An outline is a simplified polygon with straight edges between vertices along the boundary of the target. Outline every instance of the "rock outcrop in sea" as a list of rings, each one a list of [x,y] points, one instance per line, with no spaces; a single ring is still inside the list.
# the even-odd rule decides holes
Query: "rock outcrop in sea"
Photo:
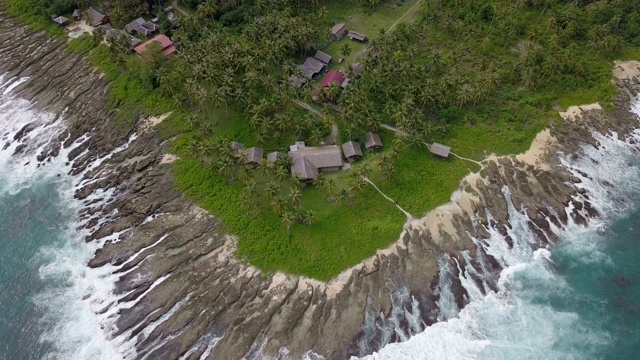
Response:
[[[631,113],[628,92],[639,93],[639,78],[615,79],[621,91],[614,103],[615,110],[588,110],[576,121],[567,120],[550,130],[536,163],[517,156],[493,157],[483,162],[483,171],[465,179],[452,201],[421,219],[408,222],[398,241],[328,283],[288,274],[267,274],[235,257],[236,239],[222,230],[222,223],[175,190],[167,158],[168,144],[146,127],[142,113],[131,130],[115,123],[115,111],[109,109],[105,99],[110,86],[83,56],[66,52],[64,42],[28,30],[8,16],[0,4],[0,73],[6,73],[5,78],[29,78],[11,92],[30,101],[37,107],[63,117],[68,130],[37,157],[43,164],[78,140],[86,139],[69,156],[73,174],[84,174],[84,180],[74,196],[86,205],[81,214],[90,233],[85,241],[95,241],[117,233],[117,239],[106,243],[88,264],[91,268],[112,264],[120,275],[114,291],[120,298],[103,310],[115,312],[114,327],[107,330],[113,338],[134,339],[131,358],[198,359],[204,354],[210,359],[252,358],[258,354],[288,356],[296,360],[309,351],[329,359],[342,359],[369,354],[390,342],[399,341],[446,317],[440,306],[450,294],[459,309],[470,300],[457,275],[468,261],[487,272],[500,273],[500,262],[478,246],[489,236],[488,229],[499,229],[508,245],[509,197],[515,209],[527,213],[531,230],[537,235],[540,248],[555,240],[550,224],[561,227],[571,218],[577,223],[586,223],[598,214],[590,204],[588,191],[575,186],[578,181],[560,165],[556,153],[579,153],[581,144],[598,145],[591,132],[626,134],[637,126],[638,119]],[[89,165],[129,142],[128,147],[92,169]],[[474,278],[482,292],[490,291],[495,284]],[[109,198],[95,199],[99,189],[113,189]],[[449,281],[450,293],[440,288],[444,280]],[[7,141],[21,142],[20,134]],[[20,133],[32,130],[28,125]]]

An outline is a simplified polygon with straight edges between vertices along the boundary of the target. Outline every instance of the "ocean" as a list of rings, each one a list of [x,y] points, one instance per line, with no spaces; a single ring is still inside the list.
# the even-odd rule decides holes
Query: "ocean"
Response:
[[[574,224],[554,230],[563,241],[546,249],[533,249],[534,237],[526,226],[526,216],[511,209],[513,248],[509,249],[497,230],[491,229],[492,237],[485,243],[478,242],[506,268],[495,279],[468,264],[465,272],[497,284],[498,291],[483,295],[473,280],[465,277],[461,280],[472,302],[461,311],[450,301],[441,300],[443,320],[402,343],[388,344],[369,359],[640,359],[637,345],[640,338],[640,191],[640,157],[632,145],[609,136],[598,135],[601,149],[585,148],[584,155],[575,160],[564,157],[564,165],[582,179],[581,185],[589,190],[589,198],[602,216],[585,228]],[[72,198],[80,179],[67,175],[69,169],[65,161],[69,148],[45,166],[38,166],[35,157],[41,148],[63,130],[63,121],[55,116],[36,110],[26,101],[11,98],[10,85],[20,79],[12,79],[6,83],[0,78],[0,227],[0,359],[122,359],[130,345],[108,336],[114,314],[104,310],[114,301],[112,268],[90,269],[85,266],[100,243],[88,244],[82,240],[86,233],[78,230],[78,214],[82,204]],[[2,148],[23,125],[34,120],[41,126],[27,134],[22,155],[13,156],[17,144]],[[447,278],[442,278],[441,292],[446,294]],[[584,178],[579,172],[590,174],[591,178]],[[640,131],[633,136],[640,140]]]

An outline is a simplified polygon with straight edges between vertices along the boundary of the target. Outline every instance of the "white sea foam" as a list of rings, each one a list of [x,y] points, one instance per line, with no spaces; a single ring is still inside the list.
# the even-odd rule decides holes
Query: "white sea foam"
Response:
[[[605,330],[591,328],[588,323],[577,314],[555,310],[548,302],[547,294],[561,294],[573,291],[561,275],[554,272],[551,250],[534,248],[534,237],[527,225],[526,215],[516,211],[510,201],[509,190],[505,188],[504,193],[509,205],[511,228],[507,230],[514,243],[512,248],[508,247],[504,238],[497,229],[489,228],[490,238],[485,241],[473,239],[475,243],[496,259],[504,268],[497,283],[498,291],[482,295],[474,281],[465,277],[489,274],[488,271],[467,266],[465,274],[460,280],[472,301],[454,317],[449,318],[454,309],[446,292],[440,302],[444,307],[442,317],[449,320],[437,323],[405,342],[390,344],[365,359],[412,359],[493,359],[497,358],[564,359],[579,358],[574,349],[605,344],[610,340]],[[550,226],[562,241],[562,250],[573,254],[572,259],[583,264],[608,264],[609,260],[606,254],[600,250],[604,240],[599,230],[615,219],[638,206],[629,200],[629,195],[640,193],[640,171],[637,146],[626,140],[617,139],[616,134],[594,134],[599,143],[599,149],[584,145],[583,154],[576,159],[569,156],[562,158],[563,165],[582,180],[581,186],[588,190],[589,199],[602,217],[592,220],[587,228],[571,222],[562,228],[558,228],[550,222]],[[449,262],[441,259],[439,263],[441,272],[450,272]],[[442,298],[443,288],[450,284],[441,277],[438,289]],[[633,140],[640,141],[640,130],[630,135]],[[640,105],[634,104],[633,110],[640,116]],[[484,260],[479,258],[481,267]],[[531,289],[533,283],[537,289]]]
[[[72,223],[67,226],[64,243],[41,248],[37,257],[37,262],[46,264],[39,269],[39,274],[45,285],[44,290],[33,298],[35,305],[45,310],[42,325],[48,330],[41,335],[41,340],[53,344],[53,349],[47,358],[58,359],[100,359],[109,360],[122,359],[128,345],[112,340],[107,330],[113,328],[114,319],[99,313],[116,299],[113,294],[114,282],[118,278],[111,273],[117,268],[109,265],[94,269],[88,268],[87,264],[96,250],[103,245],[107,238],[88,243],[83,240],[88,232],[75,230],[80,223]],[[82,175],[75,177],[69,176],[70,166],[66,163],[69,152],[87,139],[83,137],[67,149],[63,149],[58,136],[64,132],[65,126],[62,118],[36,109],[27,101],[11,97],[11,90],[27,79],[11,79],[7,81],[0,77],[0,152],[0,171],[11,176],[3,176],[0,185],[0,192],[15,194],[21,190],[42,182],[55,182],[62,202],[59,207],[71,213],[77,213],[83,204],[72,197]],[[49,146],[60,146],[59,156],[40,164],[35,157]],[[14,140],[14,135],[28,123],[34,124],[33,129],[18,142]],[[112,194],[107,191],[93,195],[95,199],[99,195],[108,201]],[[19,145],[24,148],[18,155],[14,154]],[[112,154],[100,158],[96,163],[108,159]]]

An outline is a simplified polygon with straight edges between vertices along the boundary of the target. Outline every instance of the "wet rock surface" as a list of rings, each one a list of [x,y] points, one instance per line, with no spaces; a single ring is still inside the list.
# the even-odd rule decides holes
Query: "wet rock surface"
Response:
[[[504,191],[506,185],[515,210],[525,211],[541,246],[557,241],[550,229],[550,222],[560,227],[571,217],[576,223],[584,223],[597,214],[588,201],[588,189],[580,189],[578,181],[559,166],[556,153],[579,153],[581,144],[597,145],[591,134],[593,130],[603,132],[616,131],[621,137],[638,124],[629,110],[629,97],[623,92],[615,101],[616,113],[599,110],[585,114],[584,121],[568,122],[550,131],[559,142],[548,150],[547,162],[552,170],[543,170],[507,156],[486,162],[482,175],[472,186],[478,192],[471,202],[474,218],[461,213],[451,216],[451,228],[441,227],[437,234],[419,222],[409,222],[397,242],[327,284],[295,275],[267,274],[236,258],[236,239],[223,231],[220,222],[174,189],[169,164],[160,163],[168,145],[153,132],[140,135],[128,148],[94,168],[89,165],[127,142],[138,126],[128,129],[116,124],[114,112],[105,105],[109,85],[83,57],[65,51],[63,42],[27,30],[6,15],[0,4],[0,73],[7,73],[4,79],[30,77],[12,91],[18,96],[34,102],[37,107],[65,117],[68,132],[58,138],[65,148],[79,140],[84,142],[69,155],[73,175],[84,173],[86,183],[74,195],[86,205],[81,214],[90,233],[85,241],[94,241],[114,234],[118,235],[98,250],[87,266],[99,267],[109,264],[120,267],[115,271],[120,275],[115,290],[120,297],[119,303],[135,302],[134,306],[121,308],[111,335],[135,338],[136,358],[174,359],[187,354],[187,359],[200,359],[213,339],[220,338],[208,359],[234,359],[264,353],[274,356],[286,348],[291,358],[299,358],[309,350],[330,359],[343,359],[372,352],[390,341],[404,340],[395,332],[388,337],[383,330],[397,327],[408,336],[438,320],[438,257],[449,256],[450,267],[457,274],[467,261],[462,254],[466,250],[474,263],[481,254],[492,273],[500,272],[500,263],[473,243],[488,238],[490,225],[506,235],[511,212]],[[470,297],[458,281],[452,284],[456,303],[462,308]],[[59,147],[52,146],[37,157],[41,162],[58,155]],[[637,94],[637,86],[632,80],[618,85]],[[12,141],[19,141],[31,128],[26,125]],[[569,216],[564,210],[571,202],[574,210]],[[114,190],[111,197],[103,190]],[[615,280],[623,286],[625,280]]]

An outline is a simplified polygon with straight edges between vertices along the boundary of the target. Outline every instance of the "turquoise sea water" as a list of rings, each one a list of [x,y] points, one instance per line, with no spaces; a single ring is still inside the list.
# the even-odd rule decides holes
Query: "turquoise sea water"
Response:
[[[554,247],[536,250],[530,245],[535,241],[525,225],[527,219],[516,211],[511,214],[514,249],[507,249],[497,231],[483,246],[500,260],[507,268],[496,279],[501,291],[476,298],[455,317],[431,327],[404,343],[390,344],[372,357],[382,359],[640,359],[640,155],[629,145],[614,139],[601,137],[601,149],[586,149],[584,158],[565,162],[568,168],[592,174],[592,178],[584,178],[582,185],[590,191],[590,199],[603,216],[587,228],[571,225],[556,231],[563,241]],[[107,319],[96,314],[110,295],[108,272],[100,273],[85,267],[95,248],[82,242],[82,236],[76,232],[78,204],[71,199],[76,180],[65,175],[64,159],[38,169],[32,161],[45,134],[55,134],[54,127],[31,134],[33,144],[22,158],[12,159],[12,148],[0,151],[0,360],[42,359],[120,359],[122,355],[102,328],[109,328]],[[25,122],[39,120],[44,126],[51,118],[28,109],[28,104],[0,98],[0,147]]]
[[[0,359],[42,359],[51,347],[39,342],[40,336],[48,327],[43,321],[45,309],[34,303],[34,296],[57,286],[41,279],[38,271],[41,266],[47,263],[46,249],[61,246],[66,240],[64,236],[66,228],[71,221],[72,212],[62,207],[55,183],[43,182],[14,194],[7,193],[0,185],[0,284],[2,284],[0,292]]]

